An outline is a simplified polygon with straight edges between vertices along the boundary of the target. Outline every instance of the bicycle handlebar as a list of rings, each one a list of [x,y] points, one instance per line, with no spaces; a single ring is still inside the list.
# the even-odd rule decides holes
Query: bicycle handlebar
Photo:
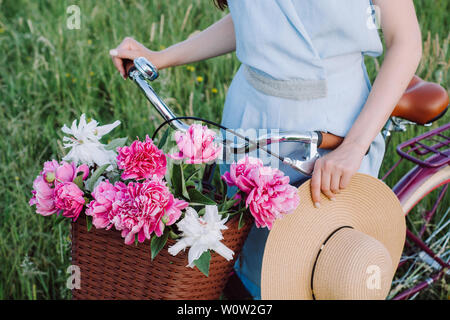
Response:
[[[249,143],[247,138],[245,143],[236,144],[224,139],[217,141],[229,152],[234,154],[247,153],[258,148],[262,149],[303,174],[311,175],[313,170],[315,161],[319,158],[317,148],[330,149],[334,149],[342,143],[343,138],[329,133],[325,133],[317,131],[307,132],[299,132],[290,131],[265,135],[259,138],[255,142]],[[147,98],[165,120],[175,129],[185,132],[189,126],[185,123],[179,120],[172,111],[157,94],[149,83],[158,77],[158,70],[153,64],[143,57],[138,57],[133,62],[130,60],[124,60],[124,66],[128,75],[141,89]],[[269,152],[263,147],[273,143],[279,143],[281,142],[299,142],[310,145],[310,153],[308,159],[304,160],[291,159],[286,157],[282,157],[272,152]]]

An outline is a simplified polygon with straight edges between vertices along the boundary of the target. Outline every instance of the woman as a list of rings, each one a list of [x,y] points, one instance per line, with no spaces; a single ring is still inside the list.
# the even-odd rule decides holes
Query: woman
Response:
[[[312,198],[317,208],[321,204],[320,192],[333,201],[336,195],[347,186],[352,176],[357,172],[364,172],[377,177],[384,153],[384,141],[379,133],[415,72],[421,57],[421,36],[412,0],[351,0],[343,2],[338,0],[232,0],[215,0],[221,9],[229,5],[230,14],[195,36],[159,52],[149,50],[133,39],[127,38],[115,49],[110,51],[114,63],[122,76],[126,77],[122,60],[145,56],[159,69],[195,62],[235,51],[242,64],[229,89],[223,113],[222,123],[229,128],[295,130],[299,131],[320,130],[344,137],[343,143],[333,151],[319,150],[322,155],[315,165],[311,183]],[[253,297],[258,299],[260,295],[259,285],[263,250],[268,230],[253,228],[236,265],[236,271]],[[372,88],[368,79],[363,58],[365,54],[379,56],[383,49],[372,14],[377,12],[386,45],[385,57]],[[282,165],[281,169],[289,175],[293,184],[304,181],[305,177]],[[299,155],[298,146],[288,144],[280,147],[281,155]]]

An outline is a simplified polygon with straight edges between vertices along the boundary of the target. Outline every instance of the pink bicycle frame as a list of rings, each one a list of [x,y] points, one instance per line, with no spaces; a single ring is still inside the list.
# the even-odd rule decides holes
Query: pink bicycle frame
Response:
[[[450,149],[446,148],[450,143],[450,137],[445,136],[444,132],[450,129],[450,124],[445,125],[409,140],[397,146],[397,151],[401,158],[386,174],[381,180],[385,180],[390,173],[405,159],[417,164],[392,188],[394,192],[402,204],[428,179],[443,167],[450,163]],[[449,263],[442,260],[420,239],[426,228],[426,224],[430,221],[437,209],[438,205],[442,200],[448,188],[449,179],[435,186],[433,190],[443,186],[432,209],[427,214],[425,218],[425,222],[417,237],[407,228],[407,238],[416,244],[422,250],[441,266],[441,269],[426,280],[412,288],[401,293],[394,298],[394,300],[400,300],[405,299],[422,290],[444,275],[450,267]],[[438,137],[443,138],[430,146],[424,143],[426,140],[433,141]],[[413,153],[418,156],[422,156],[432,154],[426,160],[422,160],[417,157],[413,156]],[[413,208],[421,199],[409,207]],[[400,262],[400,266],[404,263],[405,262]],[[409,213],[410,208],[405,214]]]

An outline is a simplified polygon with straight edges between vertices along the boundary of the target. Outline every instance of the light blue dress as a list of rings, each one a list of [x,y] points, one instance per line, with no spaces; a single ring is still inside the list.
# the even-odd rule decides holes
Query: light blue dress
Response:
[[[229,0],[228,2],[236,33],[236,56],[242,63],[230,86],[224,107],[222,123],[225,127],[247,129],[253,128],[264,129],[295,130],[303,131],[320,130],[342,136],[346,135],[363,107],[371,88],[364,63],[363,55],[379,56],[382,52],[382,46],[377,30],[373,28],[372,3],[368,0]],[[260,277],[263,252],[268,230],[253,227],[235,266],[236,272],[255,299],[260,299]],[[326,90],[323,96],[291,99],[268,94],[255,87],[246,75],[245,67],[268,79],[281,80],[311,80],[325,85]],[[380,133],[371,145],[370,151],[364,158],[359,171],[377,177],[384,153],[384,142]],[[306,153],[295,143],[287,143],[279,147],[279,151],[282,155],[301,158]],[[290,176],[291,184],[298,185],[308,178],[281,164],[280,169]],[[318,150],[323,155],[329,151]],[[226,170],[226,166],[222,165],[221,170]]]

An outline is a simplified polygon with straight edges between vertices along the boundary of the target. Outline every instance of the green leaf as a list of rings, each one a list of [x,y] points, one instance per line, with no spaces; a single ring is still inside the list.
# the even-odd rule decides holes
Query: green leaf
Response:
[[[91,230],[92,226],[92,219],[91,217],[86,215],[86,219],[87,231],[89,232]]]
[[[216,205],[216,202],[213,200],[204,195],[196,189],[195,188],[192,188],[188,189],[189,198],[191,202],[196,203],[207,205]]]
[[[151,259],[153,260],[165,245],[168,239],[169,233],[169,232],[165,231],[161,237],[157,237],[156,235],[153,236],[151,242]]]
[[[161,149],[163,148],[166,143],[167,139],[168,138],[170,129],[168,127],[167,131],[166,129],[158,144],[158,148]]]
[[[239,230],[245,225],[245,221],[244,217],[245,211],[244,211],[242,212],[241,212],[239,220],[238,229]]]
[[[106,164],[98,168],[95,171],[89,179],[85,181],[85,185],[87,190],[92,191],[95,184],[100,177],[110,165],[111,164]]]
[[[73,181],[73,183],[74,183],[81,189],[83,189],[83,172],[79,172],[79,173]]]
[[[177,164],[173,164],[172,173],[172,186],[174,190],[177,197],[181,197],[182,196],[186,198],[186,199],[190,199],[188,193],[186,189],[185,181],[183,171],[181,165]]]
[[[202,217],[206,212],[206,210],[204,206],[202,209],[201,207],[200,211],[199,209],[197,213],[199,217]]]
[[[120,173],[115,173],[113,174],[108,174],[107,177],[109,181],[111,184],[115,184],[116,182],[120,181]]]
[[[68,221],[66,220],[68,219],[63,216],[58,214],[58,216],[56,217],[54,225],[57,225],[63,222],[64,221]]]
[[[235,200],[234,196],[229,199],[223,202],[222,207],[221,205],[220,211],[227,211],[235,205],[238,204],[239,200],[240,201],[242,200],[236,199]]]
[[[196,183],[193,181],[187,181],[185,182],[186,188],[189,187],[194,187],[194,188],[196,187]]]
[[[117,148],[119,147],[123,147],[126,143],[128,139],[129,138],[126,137],[122,138],[118,138],[113,140],[105,146],[106,151],[107,150],[111,150],[116,151]]]
[[[210,250],[206,250],[196,261],[195,259],[194,263],[200,271],[208,277],[209,276],[209,272],[211,256]]]
[[[221,193],[223,199],[226,199],[227,197],[227,185],[220,176],[218,179]],[[216,171],[218,171],[217,169]]]
[[[244,206],[245,207],[241,207],[237,210],[236,211],[230,210],[228,212],[220,211],[222,214],[227,213],[230,217],[232,216],[236,216],[234,215],[240,214],[247,211],[249,209]]]
[[[169,238],[173,240],[180,238],[180,236],[176,234],[173,230],[170,230],[169,234]]]
[[[165,180],[167,181],[168,185],[171,189],[175,189],[173,187],[172,179],[173,165],[174,165],[172,160],[170,158],[166,157],[167,159],[167,168],[165,176]]]
[[[200,171],[201,171],[201,168],[200,168],[198,169],[197,169],[186,178],[186,182],[190,181],[193,177],[195,177],[196,174]]]

